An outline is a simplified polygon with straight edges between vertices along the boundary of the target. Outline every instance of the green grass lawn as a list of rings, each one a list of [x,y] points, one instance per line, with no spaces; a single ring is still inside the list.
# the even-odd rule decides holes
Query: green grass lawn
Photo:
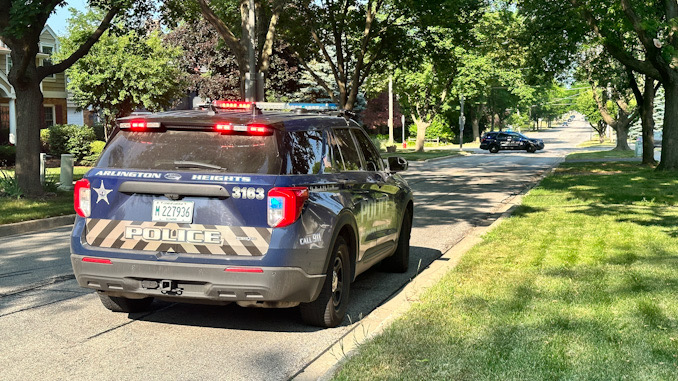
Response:
[[[458,266],[446,275],[442,281],[423,295],[422,300],[381,335],[360,347],[359,353],[344,365],[336,379],[486,380],[617,379],[676,380],[678,365],[678,179],[677,173],[662,173],[630,163],[566,163],[525,197],[513,216],[487,235],[481,243],[464,256]]]
[[[92,167],[82,166],[74,166],[73,173],[74,180],[80,180],[84,175]],[[46,175],[49,177],[53,177],[58,179],[60,174],[60,168],[46,168]],[[0,170],[6,173],[10,176],[14,176],[14,169],[4,169],[0,168]]]
[[[0,224],[4,224],[31,220],[63,215],[74,214],[73,201],[73,196],[72,192],[58,192],[50,196],[39,199],[29,199],[23,198],[18,200],[10,198],[0,198]]]
[[[57,191],[56,193],[49,193],[45,197],[38,199],[33,199],[23,198],[19,199],[8,197],[0,197],[0,224],[4,224],[64,215],[73,214],[73,196],[72,191],[66,192]],[[60,173],[60,168],[47,168],[47,177],[52,181],[57,183]],[[81,179],[90,168],[91,167],[74,167],[74,180]],[[1,171],[10,176],[14,176],[14,170],[1,169]]]
[[[635,158],[635,151],[621,151],[605,150],[607,151],[584,152],[576,153],[568,155],[567,160],[578,160],[601,159],[629,158]]]
[[[614,147],[617,145],[613,142],[608,140],[606,140],[601,143],[597,137],[594,139],[580,143],[577,147],[583,148],[596,147]]]

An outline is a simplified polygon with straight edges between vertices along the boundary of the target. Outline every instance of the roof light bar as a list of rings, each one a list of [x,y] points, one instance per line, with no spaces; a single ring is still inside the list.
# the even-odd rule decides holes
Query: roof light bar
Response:
[[[255,106],[263,110],[290,110],[301,109],[317,111],[334,111],[338,110],[338,105],[334,103],[301,103],[295,102],[291,103],[279,102],[257,102]]]
[[[215,100],[212,104],[216,107],[221,109],[234,110],[249,110],[253,107],[254,103],[250,102],[233,101]]]
[[[145,120],[133,120],[129,122],[123,122],[118,125],[122,129],[129,129],[133,131],[143,131],[152,128],[161,128],[161,122],[148,122]]]

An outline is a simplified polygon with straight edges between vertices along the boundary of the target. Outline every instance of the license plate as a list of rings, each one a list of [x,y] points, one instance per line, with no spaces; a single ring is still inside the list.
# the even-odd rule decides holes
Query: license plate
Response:
[[[152,222],[169,222],[192,223],[193,219],[193,211],[194,203],[187,201],[177,201],[155,200],[153,202],[152,217]]]

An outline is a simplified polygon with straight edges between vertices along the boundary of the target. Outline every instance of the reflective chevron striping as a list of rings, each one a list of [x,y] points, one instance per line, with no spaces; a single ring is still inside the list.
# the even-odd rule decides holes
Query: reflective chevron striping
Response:
[[[264,256],[269,248],[272,232],[272,228],[223,226],[177,223],[166,223],[142,221],[127,221],[90,218],[86,220],[86,243],[91,246],[128,250],[136,250],[160,252],[173,252],[191,254],[247,256]]]

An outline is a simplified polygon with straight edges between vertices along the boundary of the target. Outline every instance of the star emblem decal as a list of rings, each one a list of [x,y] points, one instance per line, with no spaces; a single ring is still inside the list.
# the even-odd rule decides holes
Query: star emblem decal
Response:
[[[107,204],[111,205],[108,199],[108,194],[112,192],[112,189],[106,189],[103,183],[103,181],[101,181],[99,188],[93,188],[93,189],[97,194],[97,199],[96,203],[98,204],[101,200],[104,200]]]

